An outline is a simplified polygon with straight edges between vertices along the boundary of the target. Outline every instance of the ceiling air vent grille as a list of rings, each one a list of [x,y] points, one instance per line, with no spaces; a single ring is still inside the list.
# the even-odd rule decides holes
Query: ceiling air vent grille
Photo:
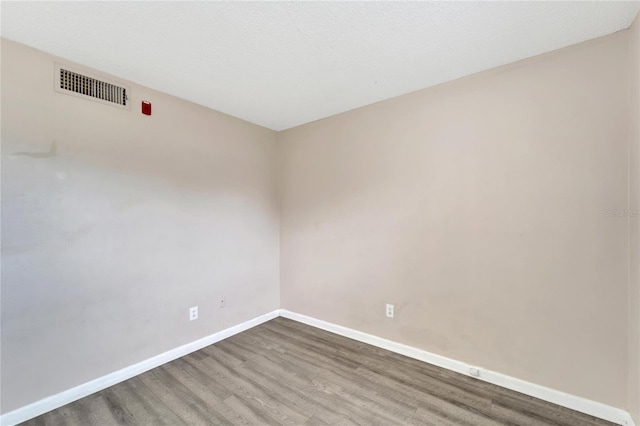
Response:
[[[56,90],[60,92],[94,100],[123,108],[129,109],[128,100],[129,89],[127,87],[93,77],[87,75],[56,64]]]

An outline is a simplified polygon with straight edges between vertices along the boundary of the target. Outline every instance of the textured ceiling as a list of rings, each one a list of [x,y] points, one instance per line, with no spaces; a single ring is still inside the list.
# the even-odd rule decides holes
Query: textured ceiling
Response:
[[[640,8],[640,2],[8,2],[1,3],[2,36],[275,130],[281,130],[521,59],[627,28]]]

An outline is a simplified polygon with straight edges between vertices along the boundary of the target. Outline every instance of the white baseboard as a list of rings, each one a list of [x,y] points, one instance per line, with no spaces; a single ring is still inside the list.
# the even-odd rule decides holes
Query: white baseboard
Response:
[[[321,329],[422,361],[463,374],[468,375],[471,366],[465,363],[342,326],[285,310],[276,310],[193,342],[171,350],[128,367],[20,408],[0,416],[0,426],[12,426],[50,411],[136,376],[159,366],[251,328],[279,316],[288,318]],[[509,389],[625,426],[635,426],[633,419],[627,411],[515,378],[488,370],[479,367],[479,379]]]
[[[38,416],[126,380],[181,357],[258,325],[279,316],[279,309],[218,332],[198,340],[168,351],[138,363],[62,392],[43,399],[0,416],[0,425],[5,426],[12,426]]]
[[[621,425],[628,426],[635,426],[633,419],[627,411],[594,401],[542,386],[486,369],[477,367],[480,373],[478,379],[512,390],[577,411]],[[280,310],[280,316],[362,342],[400,354],[469,376],[469,370],[472,366],[465,363],[392,341],[342,326],[285,310]]]

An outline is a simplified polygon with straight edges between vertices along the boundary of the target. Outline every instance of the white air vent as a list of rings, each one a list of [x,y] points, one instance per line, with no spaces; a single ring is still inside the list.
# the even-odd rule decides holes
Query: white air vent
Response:
[[[76,96],[123,108],[130,109],[128,98],[130,89],[123,85],[114,83],[101,78],[96,78],[63,65],[56,64],[55,69],[55,89],[59,92]]]

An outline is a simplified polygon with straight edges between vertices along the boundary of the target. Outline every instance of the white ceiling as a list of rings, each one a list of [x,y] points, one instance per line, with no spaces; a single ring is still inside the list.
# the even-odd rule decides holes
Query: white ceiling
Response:
[[[639,2],[177,2],[10,2],[1,3],[2,36],[275,130],[281,130],[362,106],[627,28],[640,8]]]

